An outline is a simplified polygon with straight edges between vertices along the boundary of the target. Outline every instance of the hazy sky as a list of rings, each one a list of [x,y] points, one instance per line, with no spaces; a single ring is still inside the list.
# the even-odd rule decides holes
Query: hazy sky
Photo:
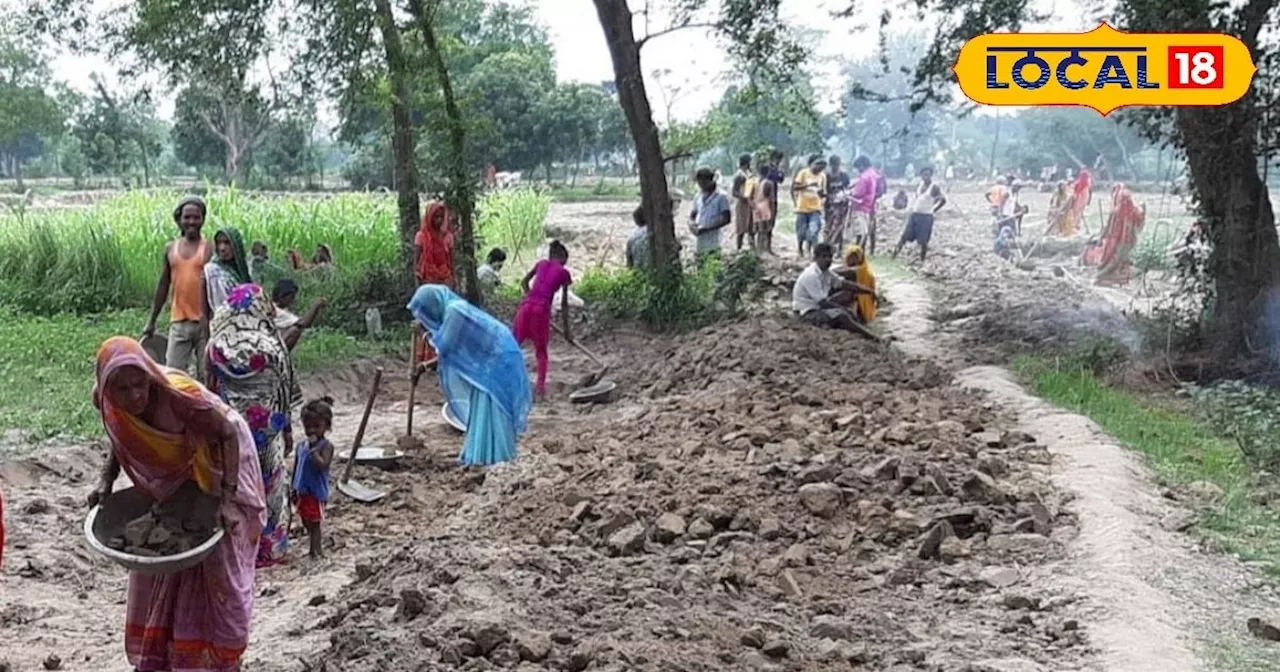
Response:
[[[656,120],[664,122],[668,106],[676,119],[695,119],[719,99],[725,86],[727,59],[722,48],[705,30],[689,29],[663,36],[646,45],[641,55]],[[836,59],[872,56],[875,50],[875,33],[854,30],[859,22],[873,24],[879,5],[865,0],[858,3],[870,9],[862,16],[840,21],[831,17],[831,12],[844,7],[847,0],[782,0],[783,18],[798,26],[818,32],[811,69],[822,100],[819,105],[830,110],[842,84],[837,75]],[[562,81],[598,82],[612,79],[612,64],[592,0],[528,0],[536,9],[537,20],[547,29],[556,51],[558,75]],[[62,55],[55,62],[55,76],[86,92],[91,86],[90,75],[98,71],[110,82],[115,80],[114,68],[103,60]],[[1046,28],[1057,30],[1080,30],[1090,26],[1075,0],[1036,0],[1055,18]],[[171,96],[157,96],[162,116],[169,116],[172,106]],[[925,26],[919,22],[905,21],[896,23],[894,28],[909,29]],[[656,79],[650,75],[656,70],[671,70],[671,74]],[[655,31],[665,26],[661,17],[653,21]],[[632,8],[643,7],[643,0],[631,0]],[[113,4],[120,0],[96,0],[101,5]],[[19,0],[0,0],[1,7]],[[643,26],[637,26],[637,34],[643,34]],[[660,6],[662,0],[649,0]]]

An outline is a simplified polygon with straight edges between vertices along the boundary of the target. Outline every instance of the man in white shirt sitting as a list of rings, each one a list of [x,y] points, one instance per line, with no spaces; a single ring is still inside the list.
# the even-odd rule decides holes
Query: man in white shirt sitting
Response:
[[[881,340],[859,322],[852,311],[845,306],[852,305],[856,293],[871,291],[840,277],[830,270],[833,260],[833,249],[828,243],[820,243],[813,247],[814,261],[800,275],[794,284],[792,305],[794,314],[802,321],[813,325],[838,329],[860,334],[876,340]]]

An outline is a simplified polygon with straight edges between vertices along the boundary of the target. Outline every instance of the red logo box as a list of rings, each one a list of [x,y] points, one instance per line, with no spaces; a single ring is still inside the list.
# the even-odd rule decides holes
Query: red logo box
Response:
[[[1224,84],[1224,47],[1220,46],[1168,46],[1168,58],[1167,89],[1222,89]]]

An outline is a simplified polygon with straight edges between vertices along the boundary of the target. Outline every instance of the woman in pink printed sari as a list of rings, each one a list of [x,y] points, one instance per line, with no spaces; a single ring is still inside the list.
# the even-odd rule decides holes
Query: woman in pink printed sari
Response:
[[[136,486],[161,502],[174,494],[188,480],[195,481],[202,491],[219,499],[220,520],[228,536],[202,564],[183,572],[162,575],[130,574],[126,614],[125,645],[128,660],[138,672],[234,672],[247,645],[253,604],[254,563],[265,518],[263,484],[254,441],[246,421],[187,374],[155,364],[136,341],[121,336],[104,341],[98,352],[93,402],[101,413],[111,446],[98,488],[90,497],[91,505],[108,495],[122,468]]]

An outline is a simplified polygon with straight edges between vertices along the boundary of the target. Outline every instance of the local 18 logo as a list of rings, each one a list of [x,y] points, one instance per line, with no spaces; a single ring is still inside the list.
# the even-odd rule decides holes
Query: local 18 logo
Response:
[[[1072,105],[1089,107],[1104,115],[1126,106],[1196,106],[1225,105],[1239,100],[1248,90],[1256,70],[1248,48],[1234,36],[1212,33],[1167,34],[1163,33],[1124,33],[1104,23],[1088,33],[1012,33],[983,35],[965,43],[952,69],[964,94],[975,103],[997,106],[1035,106]]]

